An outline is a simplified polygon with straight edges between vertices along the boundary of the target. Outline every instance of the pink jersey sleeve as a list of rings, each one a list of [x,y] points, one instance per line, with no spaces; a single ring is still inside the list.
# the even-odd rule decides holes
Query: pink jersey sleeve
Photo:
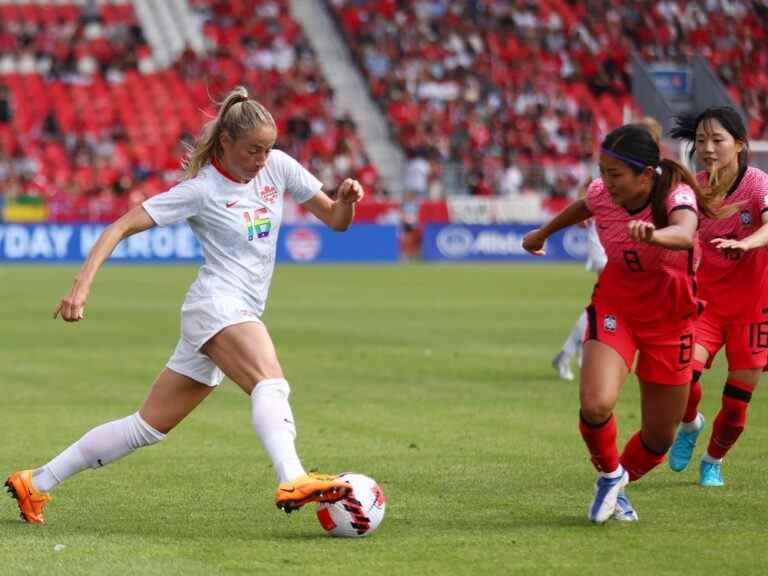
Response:
[[[747,172],[744,178],[750,178],[751,181],[750,185],[752,192],[753,203],[761,217],[768,209],[768,174],[756,168],[750,167]]]
[[[589,184],[585,198],[587,208],[594,214],[596,212],[600,194],[604,191],[604,185],[601,178],[597,178]]]
[[[697,205],[695,192],[687,185],[681,184],[668,194],[666,202],[666,208],[668,214],[678,209],[690,209],[697,213]]]

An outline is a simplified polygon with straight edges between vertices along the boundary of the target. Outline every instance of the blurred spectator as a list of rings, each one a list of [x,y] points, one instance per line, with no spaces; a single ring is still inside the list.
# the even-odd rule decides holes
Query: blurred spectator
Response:
[[[9,124],[13,118],[13,112],[10,92],[6,84],[0,82],[0,124]]]

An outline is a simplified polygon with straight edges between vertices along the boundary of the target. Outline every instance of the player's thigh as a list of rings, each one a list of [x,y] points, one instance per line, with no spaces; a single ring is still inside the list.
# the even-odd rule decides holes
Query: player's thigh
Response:
[[[723,322],[711,311],[705,308],[704,312],[697,318],[694,324],[694,360],[703,364],[708,368],[719,351],[725,345],[726,337]]]
[[[656,383],[640,380],[641,395],[642,435],[643,440],[650,449],[660,453],[666,452],[674,440],[676,430],[685,410],[688,398],[689,388],[688,384],[674,385]]]
[[[202,348],[202,352],[209,356],[214,362],[227,376],[241,387],[246,393],[250,394],[257,383],[262,380],[274,378],[284,378],[274,345],[266,328],[261,322],[242,322],[223,329],[210,339]]]
[[[596,340],[589,340],[584,343],[580,385],[580,404],[583,417],[589,422],[598,423],[609,417],[617,403],[620,392],[629,370],[626,360],[619,352],[607,344]]]
[[[169,368],[165,368],[156,379],[139,411],[142,418],[155,429],[163,433],[169,432],[203,401],[214,388],[201,383],[187,376],[181,374]]]

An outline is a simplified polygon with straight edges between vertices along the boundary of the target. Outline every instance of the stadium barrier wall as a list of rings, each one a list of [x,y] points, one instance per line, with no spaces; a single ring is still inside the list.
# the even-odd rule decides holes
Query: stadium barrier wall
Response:
[[[585,229],[573,226],[550,237],[547,243],[545,257],[534,257],[522,249],[522,238],[528,232],[536,228],[536,225],[489,225],[430,224],[425,227],[423,238],[422,251],[424,261],[566,261],[585,260],[587,256],[587,233]]]
[[[306,263],[319,262],[396,262],[400,259],[399,238],[399,227],[394,225],[356,224],[343,234],[331,230],[323,226],[306,226],[282,225],[278,239],[277,261]],[[105,226],[96,224],[16,224],[0,223],[0,263],[74,263],[83,261]],[[115,263],[160,264],[197,263],[202,261],[201,249],[190,228],[185,223],[174,226],[157,227],[130,237],[119,244],[109,261]]]

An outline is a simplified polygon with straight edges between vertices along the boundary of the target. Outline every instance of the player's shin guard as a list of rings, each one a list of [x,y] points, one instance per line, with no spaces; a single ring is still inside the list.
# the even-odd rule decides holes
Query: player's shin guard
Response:
[[[723,391],[721,408],[715,420],[707,452],[713,459],[722,459],[737,440],[743,431],[747,417],[747,411],[754,387],[748,384],[733,379],[729,379],[726,383]]]
[[[286,379],[267,379],[259,382],[251,393],[252,405],[252,421],[253,427],[262,444],[272,460],[279,484],[307,474],[301,464],[295,448],[296,429],[293,414],[288,400],[290,393],[290,387]]]
[[[619,465],[619,456],[616,444],[617,429],[615,417],[611,415],[608,420],[600,424],[595,425],[587,422],[580,413],[580,420],[579,427],[581,434],[590,454],[592,462],[598,471],[605,473],[609,473],[615,471]]]
[[[698,414],[698,409],[702,395],[702,390],[700,380],[702,374],[705,367],[703,362],[695,360],[693,362],[693,376],[690,386],[690,390],[685,412],[682,419],[682,422],[687,423],[693,422],[696,418]]]
[[[47,464],[33,472],[33,483],[38,490],[47,492],[70,476],[88,468],[99,468],[127,455],[141,447],[152,445],[162,440],[167,436],[150,426],[137,412],[125,418],[103,424],[87,432],[80,440],[66,449]]]
[[[629,473],[630,481],[636,481],[664,461],[665,453],[659,453],[652,450],[647,447],[642,440],[641,433],[637,432],[627,443],[621,455],[620,461],[625,470]]]

